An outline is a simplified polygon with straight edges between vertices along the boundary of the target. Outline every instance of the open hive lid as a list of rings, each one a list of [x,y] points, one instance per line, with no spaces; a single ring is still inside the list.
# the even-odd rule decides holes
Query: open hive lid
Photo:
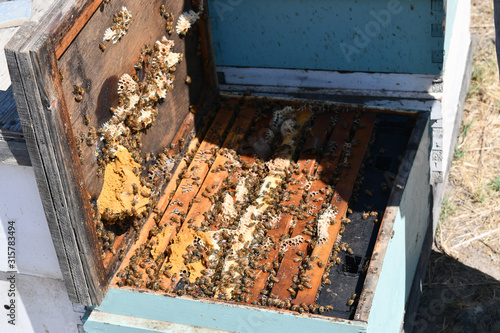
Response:
[[[127,248],[133,242],[135,232],[132,227],[114,242],[120,244],[119,250],[102,255],[93,216],[95,202],[103,187],[104,177],[99,177],[107,161],[114,159],[114,154],[124,143],[130,152],[128,161],[142,161],[143,168],[154,166],[153,162],[146,164],[145,158],[148,153],[155,155],[167,149],[169,154],[176,155],[181,147],[169,144],[194,136],[196,118],[202,118],[206,104],[216,95],[217,87],[207,16],[203,12],[203,3],[198,1],[102,1],[62,0],[56,2],[40,24],[24,26],[8,44],[6,51],[17,106],[48,222],[66,285],[71,301],[89,305],[99,304],[107,289],[108,282]],[[177,58],[165,61],[161,69],[151,69],[159,50],[155,43],[164,37],[162,49],[176,54]],[[118,115],[119,107],[132,109],[131,104],[136,106],[134,111],[117,122],[110,119]],[[116,143],[108,145],[102,131],[106,124],[115,126],[110,135]],[[137,83],[131,82],[124,88],[123,74],[137,75]],[[180,26],[180,34],[175,30],[182,12],[193,11]],[[139,103],[123,91],[131,87],[141,96]],[[126,136],[115,135],[119,126],[136,139],[123,141]],[[152,81],[159,91],[148,95]],[[154,187],[160,190],[165,183],[160,181]],[[122,95],[118,93],[119,82],[122,86]],[[137,64],[142,53],[143,63]]]

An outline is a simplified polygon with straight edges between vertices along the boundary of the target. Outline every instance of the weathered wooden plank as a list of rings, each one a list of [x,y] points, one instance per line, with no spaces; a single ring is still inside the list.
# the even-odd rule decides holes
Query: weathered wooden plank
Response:
[[[260,332],[264,333],[285,332],[293,333],[312,332],[359,333],[367,333],[367,324],[362,322],[332,318],[294,314],[286,311],[279,312],[274,310],[241,304],[237,306],[233,304],[216,300],[196,299],[185,297],[166,297],[162,295],[150,293],[143,293],[124,289],[110,288],[108,295],[97,311],[107,314],[118,314],[159,321],[189,325],[195,329],[203,328],[224,330],[230,332]],[[99,319],[94,319],[92,313],[84,328],[90,332],[97,332],[101,329],[109,329],[109,333],[115,333],[114,326],[99,323]],[[118,326],[118,331],[122,333],[127,328]],[[96,320],[100,326],[96,328]]]
[[[60,20],[65,24],[59,24],[53,34],[53,40],[54,48],[57,59],[59,59],[86,24],[94,13],[99,7],[104,0],[95,0],[89,1],[77,0],[79,1],[65,2],[63,11],[64,15]]]
[[[75,302],[89,303],[89,294],[75,284],[79,282],[85,285],[83,270],[77,259],[76,253],[72,254],[65,242],[72,240],[65,237],[69,232],[70,225],[63,225],[56,222],[64,211],[61,202],[54,200],[52,193],[54,185],[49,180],[49,171],[45,159],[53,154],[50,150],[51,144],[47,142],[47,130],[34,125],[40,123],[39,117],[33,110],[40,110],[40,100],[34,99],[37,93],[35,80],[30,58],[27,52],[20,54],[18,50],[24,45],[30,33],[30,28],[21,30],[6,47],[6,53],[17,107],[27,144],[31,160],[34,167],[37,183],[41,194],[42,202],[47,219],[49,223],[49,227],[70,299]]]
[[[333,196],[331,200],[331,205],[336,207],[337,211],[337,216],[334,223],[328,227],[328,239],[321,245],[316,245],[312,252],[311,256],[319,258],[323,263],[327,263],[330,256],[338,234],[341,224],[341,218],[345,216],[348,207],[348,203],[353,190],[355,181],[362,164],[365,151],[369,142],[376,118],[376,114],[371,112],[365,112],[360,119],[358,128],[352,141],[356,140],[360,144],[351,147],[351,152],[352,156],[349,160],[350,166],[343,168]],[[315,301],[317,293],[322,281],[322,275],[326,268],[326,265],[322,267],[315,265],[308,275],[311,279],[310,283],[311,287],[297,292],[297,296],[291,303],[298,304],[304,303],[312,305]]]
[[[61,228],[66,245],[66,255],[71,257],[68,265],[75,265],[75,269],[80,272],[71,274],[73,276],[82,274],[78,277],[79,281],[73,283],[79,291],[79,295],[86,298],[82,303],[91,304],[91,299],[96,301],[103,296],[102,289],[105,280],[102,270],[91,253],[95,254],[97,248],[91,244],[84,244],[82,248],[75,239],[75,234],[81,234],[82,242],[86,242],[95,240],[90,231],[84,230],[86,224],[91,226],[90,210],[85,208],[83,198],[87,198],[83,182],[78,180],[79,167],[65,167],[73,161],[76,154],[71,154],[70,142],[61,142],[71,134],[64,111],[64,101],[58,99],[59,93],[57,85],[55,58],[52,53],[50,41],[42,31],[29,26],[22,29],[19,38],[15,37],[13,52],[17,52],[17,58],[22,75],[26,72],[23,82],[23,92],[28,95],[28,111],[32,117],[29,121],[35,132],[41,132],[35,139],[42,140],[38,146],[46,148],[46,152],[42,153],[43,163],[46,170],[50,190],[55,193],[47,193],[47,197],[52,197],[55,202],[60,205],[56,219],[48,221],[63,224]],[[57,15],[51,10],[43,22],[50,21]],[[80,202],[71,202],[79,197]],[[96,280],[92,282],[85,281],[89,279]],[[83,253],[78,253],[81,248]]]
[[[94,222],[92,216],[92,212],[84,179],[81,168],[77,167],[79,160],[72,128],[68,126],[70,120],[68,110],[64,99],[58,100],[58,96],[62,96],[62,89],[57,71],[56,59],[50,39],[44,39],[39,40],[40,45],[29,49],[34,50],[30,52],[37,79],[37,83],[43,109],[48,111],[42,113],[53,145],[57,166],[65,200],[71,224],[76,242],[74,245],[84,270],[86,283],[92,301],[99,303],[104,296],[107,286],[108,277],[102,264],[97,236],[94,230]],[[57,201],[63,199],[56,197]]]
[[[349,135],[354,119],[354,112],[341,112],[329,142],[334,143],[336,149],[321,159],[317,172],[320,177],[312,182],[309,193],[316,192],[313,198],[318,201],[315,208],[312,209],[310,216],[298,221],[291,236],[292,237],[303,236],[304,242],[286,252],[282,260],[276,276],[279,282],[274,284],[271,293],[281,299],[285,299],[291,297],[290,289],[293,283],[293,276],[299,273],[299,267],[302,263],[297,256],[298,252],[306,253],[308,245],[307,240],[311,240],[312,236],[303,233],[307,226],[314,218],[313,214],[317,214],[321,208],[321,204],[327,200],[328,194],[325,190],[336,167],[345,141]],[[322,263],[326,264],[326,260]],[[328,147],[331,149],[335,147]]]
[[[131,75],[136,73],[134,66],[137,62],[141,51],[147,43],[151,46],[165,35],[175,42],[174,51],[184,53],[184,61],[176,66],[174,89],[168,93],[163,102],[157,105],[158,115],[153,125],[141,137],[143,153],[158,153],[171,143],[175,134],[188,114],[190,105],[197,106],[205,99],[200,96],[203,92],[206,98],[214,90],[202,90],[206,83],[203,72],[204,66],[202,57],[196,55],[199,43],[197,34],[193,33],[181,39],[176,32],[169,37],[165,30],[166,20],[160,16],[159,9],[164,2],[160,0],[150,1],[143,0],[124,3],[112,1],[104,6],[102,11],[96,11],[88,21],[85,27],[72,42],[58,61],[59,70],[63,73],[64,78],[62,82],[64,97],[67,103],[73,129],[76,136],[86,135],[92,127],[98,129],[111,117],[110,108],[118,105],[117,82],[122,75],[127,73]],[[97,145],[87,146],[82,144],[82,168],[88,190],[93,198],[99,195],[103,180],[98,176],[96,158]],[[121,10],[124,4],[131,13],[133,18],[127,33],[115,44],[105,41],[106,49],[103,53],[98,46],[105,30],[112,24],[112,16]],[[184,1],[165,3],[166,11],[173,13],[176,19],[185,10]],[[84,89],[83,99],[79,102],[74,99],[74,84]],[[188,74],[191,78],[191,85],[184,84]],[[90,122],[85,125],[85,114],[89,117]],[[151,24],[153,18],[157,19],[159,24]],[[138,77],[144,76],[144,72],[137,72]],[[197,107],[197,113],[202,111]],[[206,86],[211,89],[215,87]]]

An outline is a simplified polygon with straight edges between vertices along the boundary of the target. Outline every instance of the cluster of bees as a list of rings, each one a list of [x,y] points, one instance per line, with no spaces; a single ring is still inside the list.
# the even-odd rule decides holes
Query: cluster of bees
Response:
[[[193,0],[192,3],[193,7],[197,7],[198,11],[190,10],[181,14],[177,22],[176,27],[176,32],[181,36],[186,35],[190,29],[199,19],[204,10],[204,5],[203,0]],[[162,11],[160,8],[160,12]]]
[[[85,113],[83,117],[83,122],[88,128],[87,132],[82,132],[75,136],[76,147],[82,164],[85,156],[91,156],[95,154],[84,154],[84,149],[94,149],[97,157],[98,176],[103,176],[106,165],[113,161],[119,148],[124,147],[130,152],[135,162],[141,166],[134,168],[134,173],[141,178],[139,186],[148,188],[147,195],[150,199],[147,210],[139,215],[133,213],[130,219],[117,223],[122,228],[133,227],[137,232],[142,225],[141,218],[145,217],[156,206],[162,185],[169,181],[171,171],[181,158],[192,158],[195,152],[188,152],[182,156],[184,148],[184,139],[180,139],[178,143],[173,143],[158,154],[142,154],[142,133],[153,124],[157,116],[157,104],[165,98],[168,92],[173,89],[176,67],[183,59],[183,54],[174,52],[174,42],[164,37],[152,46],[147,44],[142,48],[137,62],[134,66],[135,75],[123,74],[118,83],[118,105],[109,109],[112,115],[111,119],[98,128],[90,125],[90,117]],[[106,30],[103,41],[110,40],[115,43],[126,34],[132,20],[131,12],[124,8],[113,16],[113,25]],[[110,251],[115,254],[113,247],[114,233],[104,226],[96,206],[94,208],[95,224],[98,236],[101,242],[103,257]],[[172,13],[167,13],[163,5],[160,9],[160,13],[167,21],[167,33],[172,33],[174,18]],[[83,99],[84,91],[82,87],[74,86],[73,94],[77,103]],[[98,46],[104,52],[106,46],[102,43]],[[186,83],[192,81],[188,76]],[[64,73],[60,73],[61,81]],[[123,248],[119,251],[123,256]]]
[[[149,230],[149,238],[135,250],[128,265],[117,273],[117,285],[192,296],[219,299],[291,310],[301,313],[305,312],[322,314],[332,310],[332,306],[313,304],[293,304],[293,300],[299,291],[312,288],[310,273],[316,266],[324,269],[321,286],[332,284],[328,277],[331,268],[342,263],[341,253],[353,254],[348,242],[341,242],[339,237],[327,262],[322,261],[311,253],[315,246],[323,244],[328,237],[327,228],[336,216],[336,210],[328,204],[333,196],[335,183],[344,165],[340,162],[327,185],[316,193],[307,184],[298,189],[305,191],[300,205],[286,204],[292,194],[284,185],[267,190],[263,188],[272,168],[272,159],[267,161],[256,154],[250,162],[246,157],[248,151],[241,144],[241,152],[223,148],[211,152],[206,160],[195,160],[191,154],[189,162],[176,181],[178,186],[182,178],[188,176],[190,171],[201,163],[213,164],[215,155],[228,156],[224,165],[211,169],[210,173],[227,172],[227,176],[219,186],[205,186],[200,196],[210,199],[212,207],[203,213],[203,222],[195,225],[192,220],[186,219],[187,213],[176,214],[174,209],[169,223],[161,224],[161,213],[155,217],[156,224]],[[211,245],[199,238],[186,246],[181,254],[184,265],[200,262],[204,265],[200,275],[193,278],[189,269],[176,271],[168,261],[173,254],[172,242],[163,253],[156,257],[152,255],[156,237],[168,224],[184,224],[195,233],[210,235]],[[293,275],[291,284],[288,289],[290,297],[282,299],[272,293],[273,286],[279,282],[278,273],[282,259],[288,250],[304,242],[308,243],[306,251],[296,251],[297,274]],[[265,135],[270,151],[279,152],[275,157],[292,148],[284,145],[282,140],[290,129],[282,126],[290,118],[284,113],[277,112],[270,120],[270,134]],[[292,160],[283,169],[282,184],[296,185],[293,175],[304,174],[309,184],[323,176],[310,173]],[[277,239],[268,236],[269,232],[276,228],[282,214],[294,215],[289,231]],[[300,146],[310,132],[312,119],[301,127],[292,123],[290,127],[294,133],[298,133],[292,142]],[[250,292],[259,278],[260,272],[267,273],[267,280],[257,299]],[[301,236],[291,237],[296,223],[301,220],[309,220]],[[335,144],[327,141],[317,155],[329,154],[336,150]],[[266,199],[259,204],[267,206],[265,211],[257,217],[255,205],[263,195]],[[340,161],[350,156],[349,146],[343,145]],[[250,133],[262,130],[252,126],[243,142],[251,141]],[[244,238],[245,228],[253,228],[251,239]],[[269,260],[272,250],[279,250],[275,260]],[[341,234],[350,220],[343,217]],[[325,196],[325,200],[316,200],[316,195],[320,193]],[[189,204],[189,209],[199,201],[196,197]],[[320,209],[315,214],[312,208],[319,205]],[[347,141],[353,144],[353,132]],[[267,116],[258,114],[255,121]],[[241,223],[248,217],[251,223]],[[235,248],[237,243],[246,245]],[[171,205],[180,204],[171,201]],[[332,129],[336,124],[332,121]],[[172,191],[170,199],[175,195]]]
[[[122,10],[117,13],[113,15],[112,25],[108,28],[106,30],[104,33],[103,41],[107,41],[112,40],[114,44],[120,40],[127,32],[130,25],[132,21],[132,15],[126,7],[122,7]],[[101,42],[100,47],[103,52],[105,47]]]
[[[166,24],[165,29],[167,34],[170,35],[173,33],[174,25],[174,17],[173,13],[169,12],[167,12],[165,7],[166,6],[162,5],[160,7],[160,15],[165,18],[166,22]]]
[[[74,86],[73,94],[76,102],[80,102],[83,98],[84,90],[85,89],[79,86],[75,85]]]

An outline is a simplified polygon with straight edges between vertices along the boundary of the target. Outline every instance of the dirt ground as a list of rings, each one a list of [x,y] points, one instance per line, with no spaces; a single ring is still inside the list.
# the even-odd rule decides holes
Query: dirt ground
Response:
[[[493,1],[484,1],[472,0],[471,33],[476,41],[473,59],[472,79],[464,109],[462,127],[455,150],[435,241],[429,264],[418,313],[415,319],[415,332],[500,332],[500,83],[495,48],[495,38],[493,14]]]

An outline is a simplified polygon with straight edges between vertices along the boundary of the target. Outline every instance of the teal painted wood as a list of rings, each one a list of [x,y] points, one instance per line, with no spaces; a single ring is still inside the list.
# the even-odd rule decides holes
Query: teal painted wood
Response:
[[[412,167],[408,179],[394,223],[392,238],[390,239],[370,312],[368,323],[368,333],[374,333],[399,332],[404,316],[404,312],[410,291],[421,250],[426,230],[431,221],[430,216],[429,154],[431,140],[428,125],[423,135]]]
[[[146,328],[142,329],[135,327],[126,327],[122,325],[117,325],[106,323],[94,321],[88,321],[84,326],[85,332],[90,333],[145,333],[158,332],[158,330],[152,330]]]
[[[444,37],[441,26],[444,17],[443,0],[339,0],[335,1],[323,0],[208,0],[216,64],[220,66],[255,67],[399,73],[438,74],[442,71]]]
[[[220,302],[213,302],[177,297],[171,297],[122,289],[110,288],[101,305],[97,308],[100,312],[188,325],[234,332],[276,332],[299,333],[317,331],[333,331],[337,333],[357,333],[366,332],[366,323],[343,320],[315,318],[308,315],[301,315],[256,308],[240,305],[224,304]],[[103,328],[93,318],[92,313],[84,326],[87,333],[100,332],[98,328]],[[106,332],[124,332],[112,329]]]
[[[157,321],[149,319],[144,319],[138,318],[99,312],[100,311],[94,311],[92,317],[86,321],[85,326],[86,332],[126,333],[131,332],[136,333],[167,332],[186,333],[225,333],[225,331],[215,330],[171,323]]]

